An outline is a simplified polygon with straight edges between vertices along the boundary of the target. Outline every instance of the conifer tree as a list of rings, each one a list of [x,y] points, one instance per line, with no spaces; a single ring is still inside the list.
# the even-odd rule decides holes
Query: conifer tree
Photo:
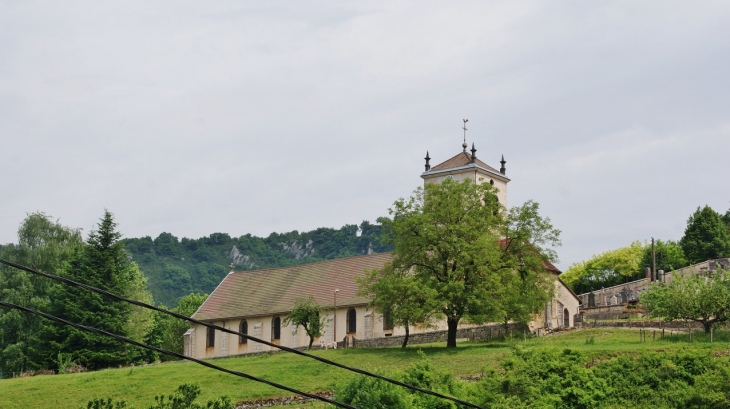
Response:
[[[121,234],[116,231],[116,224],[111,213],[106,210],[96,230],[90,233],[85,246],[74,253],[64,269],[63,275],[71,279],[115,293],[125,295],[129,293],[137,271],[135,266],[129,259],[120,240]],[[131,309],[128,304],[112,300],[90,291],[71,286],[61,284],[55,286],[51,292],[51,310],[54,315],[76,323],[97,328],[124,336],[130,336],[128,325]],[[132,352],[127,345],[104,336],[81,331],[71,327],[54,324],[47,327],[46,335],[49,341],[47,362],[53,367],[53,358],[59,353],[70,354],[74,360],[90,369],[96,369],[126,364],[132,360]]]
[[[708,206],[699,208],[689,217],[684,235],[680,241],[680,244],[689,263],[693,264],[707,260],[725,257],[730,257],[730,235],[721,215]]]

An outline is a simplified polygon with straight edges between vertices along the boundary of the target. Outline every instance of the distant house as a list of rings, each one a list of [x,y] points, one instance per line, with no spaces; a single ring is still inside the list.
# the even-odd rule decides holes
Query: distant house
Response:
[[[367,308],[369,299],[357,295],[356,277],[363,276],[366,270],[380,268],[392,258],[386,253],[366,255],[273,269],[229,273],[195,314],[193,318],[235,330],[273,343],[290,347],[306,346],[309,339],[302,328],[296,334],[293,326],[283,327],[282,320],[293,308],[295,298],[313,296],[318,303],[329,308],[328,318],[322,341],[326,343],[404,335],[406,329],[390,325],[387,319]],[[498,198],[506,207],[508,179],[503,156],[499,171],[476,158],[476,150],[473,145],[469,154],[464,143],[462,152],[438,165],[430,167],[430,158],[427,152],[425,170],[421,176],[425,183],[439,183],[448,177],[457,180],[472,179],[476,183],[490,183],[499,189]],[[203,326],[193,325],[185,335],[185,356],[207,358],[268,351],[271,347],[233,335],[210,330]],[[555,293],[553,298],[528,326],[533,330],[574,327],[574,320],[578,313],[579,299],[558,277],[560,270],[546,262],[546,272],[555,278]],[[411,334],[444,330],[448,327],[445,321],[435,323],[436,328],[410,327]]]

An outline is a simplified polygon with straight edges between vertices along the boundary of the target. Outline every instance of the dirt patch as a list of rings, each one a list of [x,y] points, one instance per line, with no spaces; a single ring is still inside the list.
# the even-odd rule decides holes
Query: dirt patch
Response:
[[[288,396],[269,398],[261,398],[241,401],[236,404],[235,409],[256,409],[276,406],[301,404],[308,403],[316,400],[314,399],[298,395],[292,395]],[[334,391],[319,391],[312,394],[330,399],[334,397]]]

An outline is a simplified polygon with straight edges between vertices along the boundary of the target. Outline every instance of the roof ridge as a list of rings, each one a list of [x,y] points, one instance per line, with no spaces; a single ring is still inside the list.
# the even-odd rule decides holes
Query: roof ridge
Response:
[[[434,171],[443,170],[467,166],[471,164],[472,155],[467,152],[459,152],[459,153],[448,159],[432,167],[431,167],[429,171]],[[473,164],[490,171],[495,173],[499,173],[496,169],[487,164],[479,158],[474,158],[475,162]]]
[[[393,252],[379,252],[381,253],[364,254],[351,256],[341,257],[330,259],[321,260],[289,265],[287,266],[271,267],[259,269],[248,270],[234,271],[228,274],[263,272],[288,268],[292,268],[312,265],[315,264],[332,262],[346,260],[363,257],[370,257],[380,255],[390,254]]]

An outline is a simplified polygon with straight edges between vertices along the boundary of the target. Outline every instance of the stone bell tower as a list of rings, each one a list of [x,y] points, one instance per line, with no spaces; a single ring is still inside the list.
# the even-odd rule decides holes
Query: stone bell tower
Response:
[[[420,175],[424,180],[424,184],[429,183],[439,183],[448,178],[459,181],[469,178],[476,183],[490,183],[499,190],[498,199],[503,206],[507,207],[507,184],[511,181],[506,176],[506,170],[504,156],[501,157],[501,168],[497,170],[478,159],[476,154],[477,150],[473,142],[469,152],[467,152],[467,144],[464,136],[464,141],[462,145],[463,150],[459,153],[451,158],[431,168],[430,163],[431,159],[428,150],[425,159],[425,171]],[[466,131],[465,125],[468,120],[464,120],[464,131]]]

